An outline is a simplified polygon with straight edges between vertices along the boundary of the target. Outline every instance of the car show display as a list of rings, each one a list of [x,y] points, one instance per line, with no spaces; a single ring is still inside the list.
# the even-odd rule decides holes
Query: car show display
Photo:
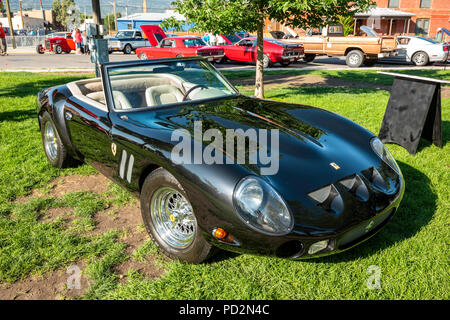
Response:
[[[142,217],[146,228],[154,242],[167,256],[192,263],[200,263],[212,254],[214,248],[294,259],[317,257],[344,251],[366,240],[382,229],[395,213],[402,199],[405,186],[401,171],[389,151],[375,135],[357,124],[332,112],[309,106],[259,99],[242,95],[204,58],[196,57],[117,62],[101,65],[101,77],[75,81],[39,91],[37,110],[43,145],[48,161],[58,169],[79,162],[89,163],[108,178],[130,191],[140,199]],[[265,148],[273,155],[278,153],[279,167],[269,175],[263,174],[267,162],[234,161],[234,153],[220,143],[215,145],[214,162],[198,161],[196,150],[205,155],[212,141],[201,140],[212,128],[223,134],[231,130],[243,132],[264,132],[272,138]],[[181,139],[184,146],[194,151],[182,153],[186,161],[176,160],[173,155]],[[232,138],[230,147],[239,154],[239,139]]]
[[[144,25],[140,27],[152,44],[152,46],[138,49],[136,52],[138,58],[142,60],[160,58],[186,57],[193,56],[201,56],[211,62],[217,62],[223,59],[224,55],[224,50],[217,46],[208,46],[201,38],[194,36],[181,36],[167,37],[163,30],[157,26],[148,25]],[[157,41],[161,36],[161,39],[158,43]]]
[[[450,45],[447,43],[441,43],[434,40],[423,37],[415,36],[397,36],[397,49],[398,55],[394,58],[404,61],[413,63],[417,66],[424,66],[433,62],[446,62],[449,57],[449,49]]]
[[[112,38],[108,38],[108,48],[109,54],[116,51],[120,51],[126,54],[130,54],[138,48],[145,47],[150,45],[149,41],[143,37],[141,30],[121,30],[123,31],[118,31],[116,35]]]
[[[43,44],[38,44],[36,47],[36,52],[40,54],[47,52],[53,52],[57,54],[66,53],[70,53],[71,51],[76,49],[75,43],[71,33],[67,32],[61,32],[59,33],[54,33],[49,37],[45,39]]]
[[[263,40],[263,51],[264,57],[263,63],[264,69],[277,63],[284,67],[297,62],[304,58],[304,51],[302,45],[284,43],[278,40],[268,38]],[[256,63],[257,57],[257,41],[255,37],[247,37],[231,45],[221,45],[220,47],[224,49],[225,55],[224,60]]]
[[[360,30],[361,36],[344,36],[343,27],[340,23],[337,25],[328,25],[322,29],[322,33],[317,35],[309,35],[292,39],[283,39],[284,42],[291,43],[298,43],[304,45],[305,57],[305,62],[312,62],[317,55],[326,55],[330,57],[335,56],[345,56],[347,65],[351,67],[359,67],[363,65],[370,66],[375,64],[379,59],[396,55],[396,44],[395,37],[391,36],[380,36],[372,29],[366,26],[361,26]]]

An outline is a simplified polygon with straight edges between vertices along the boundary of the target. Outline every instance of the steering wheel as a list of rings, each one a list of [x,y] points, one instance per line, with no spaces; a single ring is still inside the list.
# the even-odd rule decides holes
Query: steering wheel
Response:
[[[196,89],[199,88],[203,88],[207,89],[208,87],[206,85],[200,84],[198,85],[196,85],[191,88],[187,91],[183,97],[182,101],[185,101],[186,99],[189,95],[191,93]]]

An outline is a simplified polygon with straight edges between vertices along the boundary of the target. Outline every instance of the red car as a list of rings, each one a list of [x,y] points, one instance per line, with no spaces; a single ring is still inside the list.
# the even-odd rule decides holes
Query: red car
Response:
[[[71,33],[65,32],[60,32],[52,34],[49,38],[45,39],[44,44],[40,44],[36,46],[37,53],[42,54],[47,51],[48,52],[53,52],[57,54],[61,54],[62,52],[69,53],[73,50],[77,50],[76,49],[75,43],[72,37]]]
[[[304,58],[304,50],[302,45],[292,44],[287,44],[277,40],[268,38],[263,40],[264,66],[266,68],[276,63],[279,63],[283,66],[287,66]],[[232,45],[221,45],[220,47],[224,49],[225,53],[225,59],[233,61],[250,62],[256,62],[256,56],[257,50],[256,46],[257,40],[255,37],[247,37]]]
[[[135,50],[137,55],[141,60],[149,59],[178,57],[195,56],[201,56],[209,61],[214,62],[221,60],[224,56],[224,50],[219,47],[208,46],[203,40],[198,37],[192,36],[187,36],[167,37],[159,27],[143,25],[141,28],[152,46],[152,47],[139,48]],[[157,42],[157,38],[161,38],[158,44]]]

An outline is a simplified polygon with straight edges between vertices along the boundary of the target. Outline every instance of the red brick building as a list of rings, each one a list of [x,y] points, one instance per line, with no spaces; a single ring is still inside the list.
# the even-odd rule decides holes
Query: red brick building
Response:
[[[450,29],[450,0],[374,0],[376,3],[378,8],[386,8],[412,14],[415,14],[411,18],[408,34],[423,34],[432,37],[436,35],[437,28],[443,28]],[[392,34],[400,34],[405,33],[405,25],[408,19],[399,18],[397,19],[392,19]],[[380,33],[389,34],[389,28],[391,27],[391,23],[390,19],[384,19],[381,23],[381,28]]]

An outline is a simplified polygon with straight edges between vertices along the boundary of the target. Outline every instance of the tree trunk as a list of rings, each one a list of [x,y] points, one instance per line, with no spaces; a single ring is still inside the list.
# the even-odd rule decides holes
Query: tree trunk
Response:
[[[264,98],[264,89],[263,58],[263,42],[264,20],[264,16],[262,16],[258,22],[257,35],[257,59],[256,68],[255,91],[255,96],[258,98]]]

